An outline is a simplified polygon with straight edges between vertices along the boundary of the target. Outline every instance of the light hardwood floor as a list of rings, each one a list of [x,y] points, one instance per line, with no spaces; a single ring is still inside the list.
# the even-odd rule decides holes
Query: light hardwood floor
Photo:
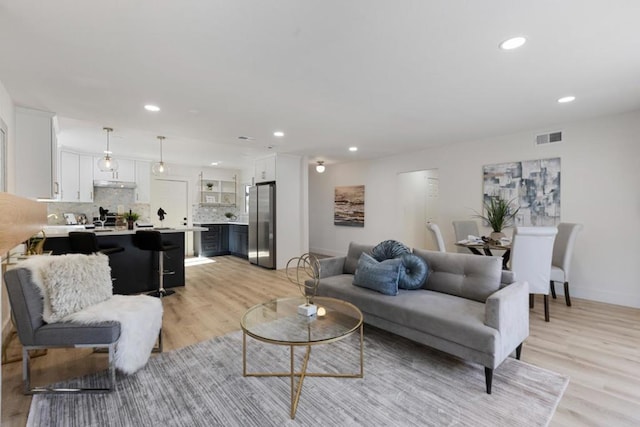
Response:
[[[570,383],[552,420],[551,426],[640,426],[640,310],[576,299],[571,307],[565,307],[563,298],[551,301],[551,323],[544,323],[542,301],[537,299],[535,308],[531,312],[531,331],[523,349],[522,360],[526,362],[570,376]],[[284,271],[272,271],[249,265],[246,261],[233,257],[215,257],[216,262],[191,266],[186,269],[187,287],[177,289],[177,294],[164,299],[164,322],[165,352],[238,330],[241,315],[248,307],[277,296],[299,295],[297,288],[285,279]],[[49,350],[49,354],[34,359],[34,378],[41,383],[105,369],[105,356],[85,350]],[[2,427],[25,426],[31,398],[21,395],[21,363],[16,362],[2,366]],[[19,345],[11,345],[10,352],[19,354]]]

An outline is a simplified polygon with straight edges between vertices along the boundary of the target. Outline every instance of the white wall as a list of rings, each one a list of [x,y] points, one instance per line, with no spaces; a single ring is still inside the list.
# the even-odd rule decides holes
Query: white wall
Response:
[[[344,254],[350,241],[374,244],[389,238],[400,239],[402,227],[399,222],[402,216],[396,185],[398,172],[426,169],[439,169],[440,209],[437,221],[443,232],[447,247],[452,247],[454,238],[451,220],[471,218],[474,210],[481,210],[482,194],[482,166],[487,164],[555,157],[561,157],[561,221],[584,223],[584,230],[578,237],[572,268],[571,291],[577,297],[640,308],[640,270],[638,241],[640,232],[640,111],[621,115],[555,126],[563,131],[564,142],[537,147],[533,143],[537,130],[424,150],[416,153],[402,154],[388,158],[329,166],[324,174],[309,173],[310,251],[328,254]],[[360,229],[333,226],[333,192],[335,186],[365,184],[365,227]]]

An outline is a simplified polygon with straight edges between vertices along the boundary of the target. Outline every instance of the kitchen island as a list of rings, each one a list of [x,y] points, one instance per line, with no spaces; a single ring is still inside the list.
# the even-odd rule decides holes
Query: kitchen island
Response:
[[[44,251],[51,251],[55,255],[71,253],[68,235],[69,231],[80,231],[95,232],[99,246],[118,246],[123,247],[124,251],[109,255],[109,261],[112,271],[114,294],[133,294],[158,290],[158,256],[155,252],[140,250],[134,244],[132,238],[136,231],[118,228],[104,228],[86,229],[82,226],[53,226],[44,228],[47,237],[44,245]],[[163,240],[180,248],[165,252],[164,269],[174,272],[164,276],[164,288],[184,286],[185,282],[184,260],[185,256],[185,232],[207,231],[202,227],[176,227],[168,229],[155,229],[161,232]],[[155,230],[152,228],[139,228],[143,230]]]

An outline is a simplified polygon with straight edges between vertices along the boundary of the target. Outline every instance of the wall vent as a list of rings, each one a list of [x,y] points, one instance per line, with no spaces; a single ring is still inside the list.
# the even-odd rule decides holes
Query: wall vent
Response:
[[[561,130],[556,132],[553,132],[542,134],[536,136],[536,145],[542,145],[562,142],[563,139]]]

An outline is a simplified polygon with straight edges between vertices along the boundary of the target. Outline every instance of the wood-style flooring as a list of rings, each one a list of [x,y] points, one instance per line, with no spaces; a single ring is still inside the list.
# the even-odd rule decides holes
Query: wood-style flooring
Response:
[[[551,301],[551,323],[544,322],[542,299],[536,300],[536,306],[531,312],[530,336],[525,343],[522,355],[523,361],[570,376],[570,383],[551,422],[551,426],[640,426],[640,310],[572,298],[573,307],[566,307],[563,297]],[[177,293],[164,299],[164,348],[168,351],[238,330],[241,316],[247,308],[263,301],[280,296],[299,295],[298,289],[286,279],[284,271],[272,271],[250,265],[247,261],[229,256],[194,261],[216,261],[186,267],[186,287],[177,289]],[[92,353],[88,350],[49,350],[47,355],[33,359],[33,377],[36,385],[100,370],[106,368],[105,355]],[[21,394],[21,362],[2,365],[2,427],[25,426],[31,398]],[[19,344],[11,343],[10,354],[20,354]]]

